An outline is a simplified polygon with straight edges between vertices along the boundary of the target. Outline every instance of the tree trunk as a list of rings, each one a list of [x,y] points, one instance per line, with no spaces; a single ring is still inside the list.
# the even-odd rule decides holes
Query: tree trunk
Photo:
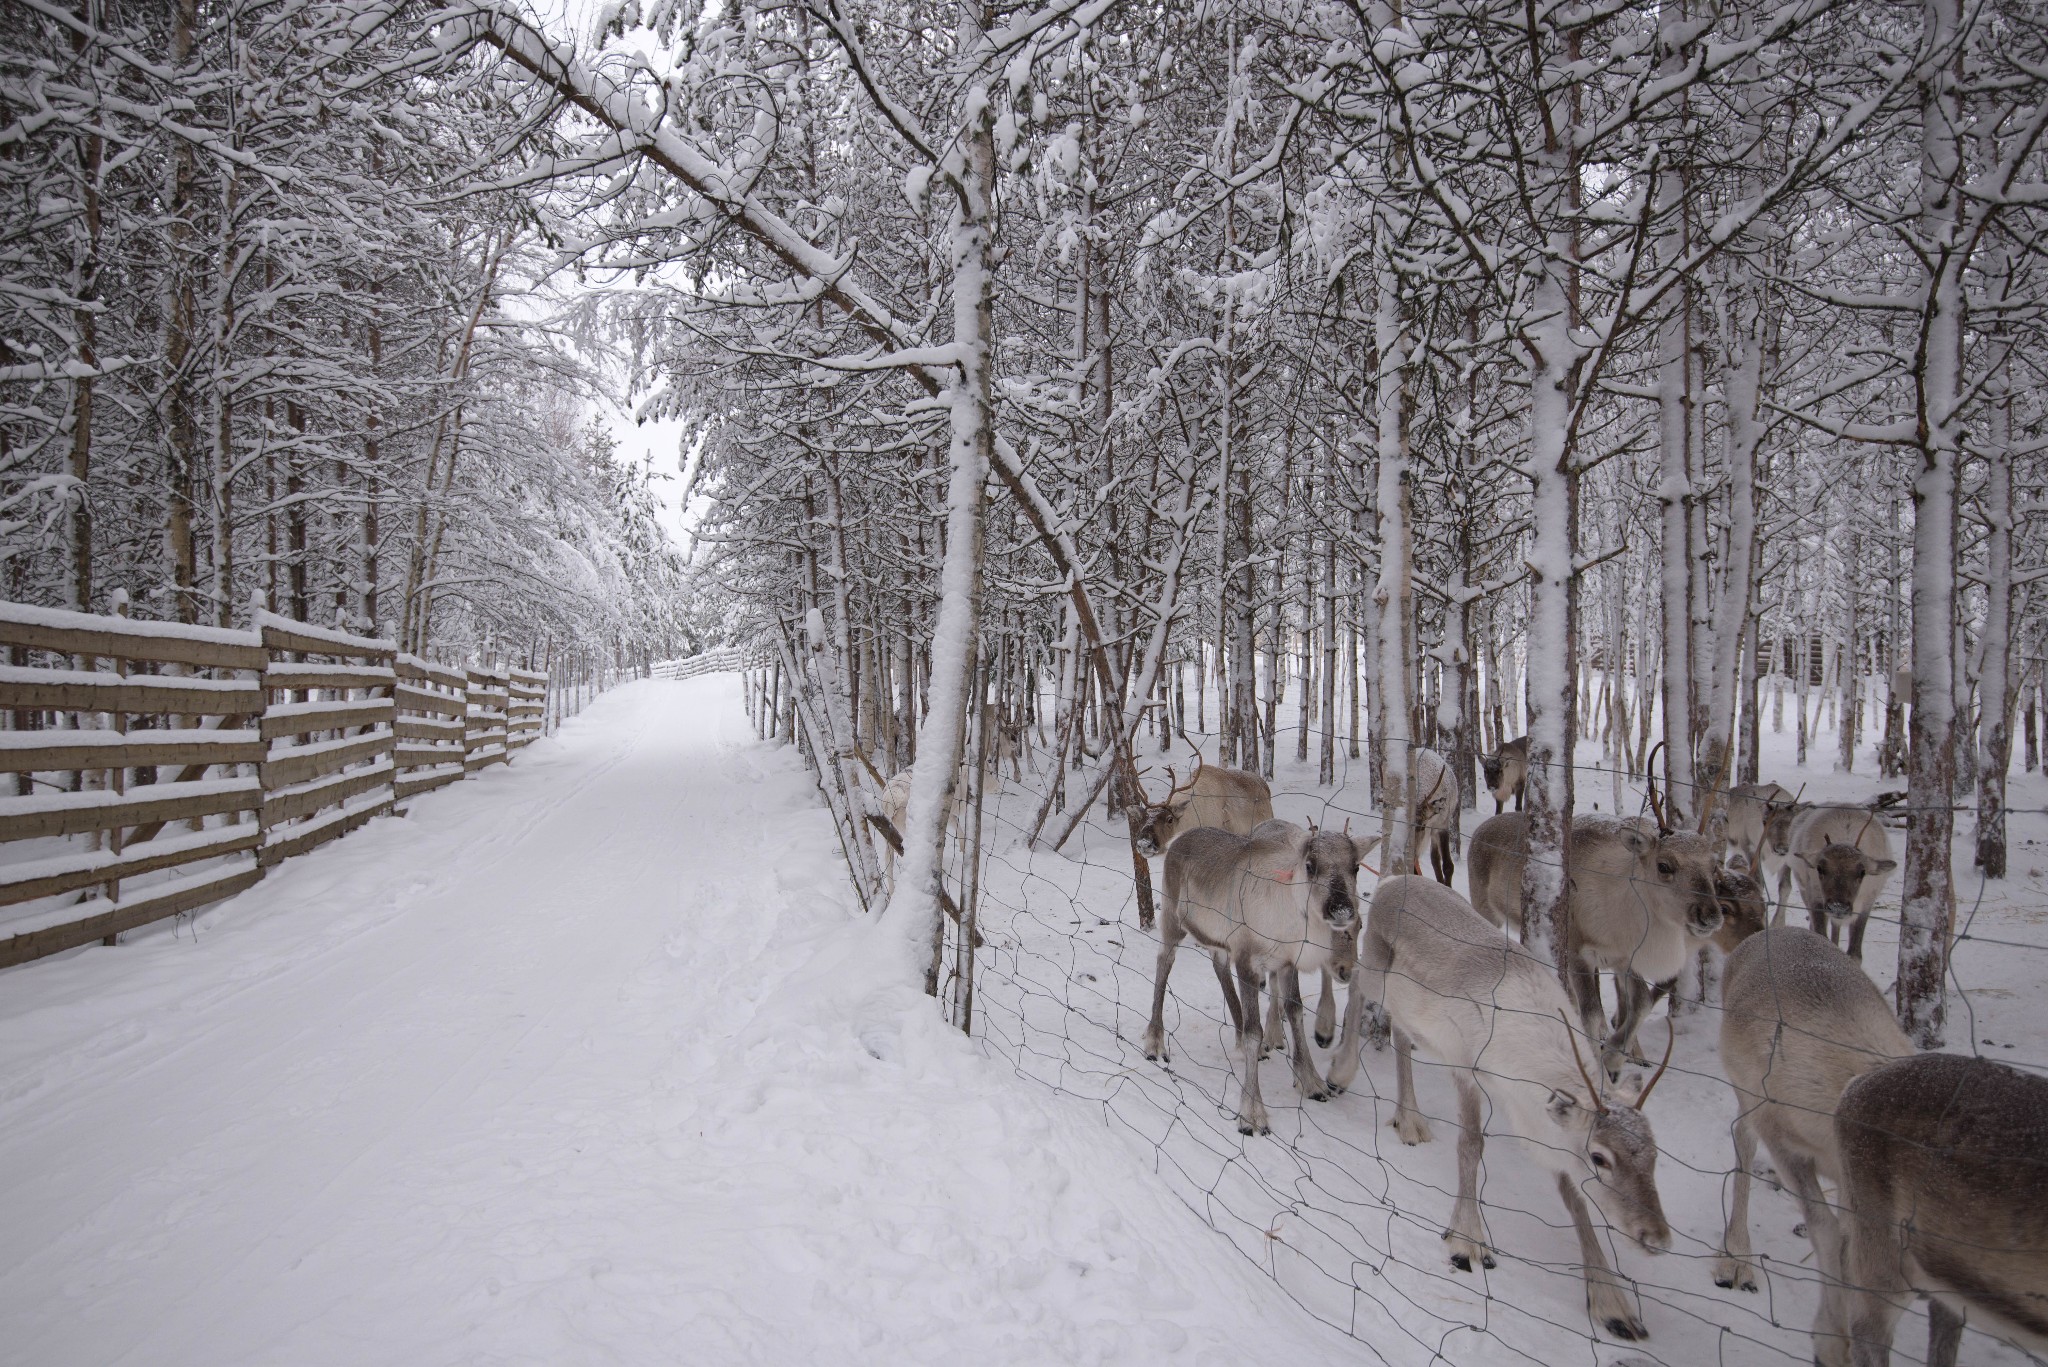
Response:
[[[1919,465],[1912,493],[1915,512],[1912,603],[1914,681],[1909,736],[1908,811],[1902,886],[1896,1009],[1905,1032],[1922,1048],[1940,1047],[1944,1032],[1945,935],[1953,909],[1951,854],[1953,784],[1955,775],[1953,634],[1955,618],[1954,551],[1964,317],[1963,245],[1958,239],[1960,160],[1960,104],[1952,80],[1961,58],[1953,51],[1961,24],[1961,0],[1926,0],[1924,13],[1934,59],[1920,78],[1923,92],[1920,231],[1926,244],[1942,249],[1927,281],[1923,339],[1924,369],[1919,392]]]

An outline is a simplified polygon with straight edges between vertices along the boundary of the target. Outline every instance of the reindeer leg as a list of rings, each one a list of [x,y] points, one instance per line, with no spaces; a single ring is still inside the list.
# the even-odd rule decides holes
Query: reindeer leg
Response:
[[[1460,1071],[1455,1077],[1459,1097],[1461,1130],[1458,1147],[1459,1183],[1451,1224],[1442,1236],[1450,1246],[1450,1261],[1455,1270],[1471,1272],[1475,1258],[1482,1267],[1489,1269],[1497,1266],[1485,1243],[1476,1188],[1484,1146],[1482,1122],[1481,1093],[1475,1081]]]
[[[1559,1193],[1573,1221],[1579,1242],[1590,1316],[1595,1325],[1614,1337],[1626,1341],[1636,1341],[1648,1337],[1647,1329],[1635,1312],[1626,1282],[1609,1266],[1594,1228],[1588,1205],[1569,1175],[1561,1173],[1557,1177]]]
[[[1927,1361],[1928,1367],[1956,1367],[1962,1331],[1965,1323],[1964,1317],[1940,1298],[1930,1299],[1929,1308],[1930,1329]]]
[[[1883,1209],[1864,1211],[1852,1203],[1847,1210],[1848,1228],[1842,1240],[1840,1271],[1843,1285],[1837,1303],[1843,1319],[1828,1327],[1816,1320],[1814,1337],[1815,1361],[1828,1367],[1850,1362],[1855,1367],[1889,1367],[1897,1323],[1911,1297],[1898,1228]],[[1930,1367],[1954,1367],[1952,1354],[1944,1364],[1934,1354],[1945,1322],[1930,1315]]]
[[[1618,1021],[1603,1053],[1603,1064],[1607,1067],[1610,1080],[1617,1079],[1624,1063],[1632,1054],[1636,1035],[1642,1019],[1653,1000],[1651,987],[1635,973],[1629,972],[1617,974]]]
[[[1820,1293],[1813,1332],[1815,1361],[1828,1367],[1848,1362],[1851,1290],[1843,1283],[1846,1233],[1821,1186],[1817,1166],[1809,1155],[1780,1150],[1774,1145],[1771,1152],[1778,1172],[1800,1202],[1808,1236],[1815,1253],[1820,1280]]]
[[[1180,938],[1177,917],[1169,911],[1161,927],[1161,944],[1155,967],[1155,981],[1151,1014],[1143,1043],[1145,1057],[1164,1063],[1168,1060],[1163,1021],[1163,1007],[1170,974]]]
[[[1315,1019],[1315,1042],[1320,1047],[1329,1048],[1336,1037],[1336,1019],[1334,986],[1335,974],[1326,967],[1320,975],[1321,982],[1319,998]]]
[[[1276,995],[1284,995],[1284,1012],[1292,1043],[1292,1066],[1297,1086],[1306,1099],[1325,1102],[1329,1097],[1330,1091],[1317,1069],[1308,1045],[1298,970],[1290,965],[1276,974]]]
[[[1371,933],[1369,927],[1360,939],[1358,963],[1348,987],[1342,1032],[1331,1060],[1329,1083],[1332,1092],[1343,1093],[1354,1083],[1361,1062],[1361,1029],[1366,1006],[1371,1003],[1378,1019],[1385,1015],[1379,1008],[1391,959],[1386,945]],[[1328,989],[1329,976],[1326,972],[1325,984]]]
[[[1730,1208],[1721,1251],[1714,1264],[1713,1279],[1716,1285],[1728,1289],[1739,1289],[1754,1293],[1759,1287],[1756,1265],[1751,1250],[1749,1226],[1749,1205],[1756,1150],[1756,1137],[1747,1113],[1738,1114],[1732,1129],[1735,1157]]]
[[[1227,961],[1219,954],[1211,953],[1212,965],[1218,980],[1232,1024],[1233,1037],[1244,1029],[1243,1011]]]
[[[1393,1124],[1403,1144],[1414,1145],[1429,1142],[1433,1136],[1427,1121],[1416,1106],[1413,1077],[1412,1042],[1397,1025],[1393,1031],[1397,1060],[1398,1099],[1396,1115]]]
[[[1280,986],[1279,973],[1269,975],[1266,986],[1268,994],[1268,1008],[1265,1016],[1261,1050],[1261,1057],[1269,1056],[1274,1050],[1284,1048],[1286,1043],[1283,996]]]
[[[1573,954],[1569,959],[1564,978],[1567,994],[1579,1010],[1583,1034],[1589,1043],[1605,1038],[1607,1029],[1601,1000],[1599,974],[1581,955]]]
[[[1854,920],[1849,931],[1848,953],[1851,959],[1860,964],[1862,959],[1862,948],[1865,931],[1870,913],[1866,908]]]
[[[1238,1125],[1240,1134],[1270,1134],[1270,1119],[1261,1097],[1258,1068],[1261,1055],[1262,1034],[1259,1013],[1260,975],[1247,957],[1237,963],[1238,989],[1243,1015],[1238,1037],[1238,1051],[1244,1071]]]

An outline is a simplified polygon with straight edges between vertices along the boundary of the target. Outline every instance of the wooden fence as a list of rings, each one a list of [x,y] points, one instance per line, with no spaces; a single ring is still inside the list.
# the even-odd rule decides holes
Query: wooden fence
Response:
[[[650,676],[657,679],[678,680],[693,678],[707,673],[733,671],[756,666],[760,663],[761,652],[739,647],[724,647],[690,657],[656,662],[650,667]]]
[[[263,612],[247,632],[74,613],[0,601],[0,642],[12,663],[0,666],[0,709],[12,716],[14,729],[0,732],[0,773],[12,773],[16,795],[0,800],[0,968],[72,948],[230,897],[260,881],[270,867],[354,830],[400,802],[504,761],[541,734],[549,700],[548,677],[528,670],[454,668],[396,652],[394,643],[322,629]]]

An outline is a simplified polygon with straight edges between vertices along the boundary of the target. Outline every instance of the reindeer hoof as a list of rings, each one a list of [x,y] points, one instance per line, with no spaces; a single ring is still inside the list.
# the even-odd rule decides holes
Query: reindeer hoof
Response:
[[[1648,1337],[1647,1329],[1640,1321],[1630,1317],[1610,1317],[1604,1321],[1604,1327],[1609,1334],[1618,1339],[1630,1342],[1639,1341]]]
[[[1452,1246],[1450,1261],[1454,1269],[1461,1272],[1472,1272],[1475,1258],[1482,1268],[1490,1270],[1496,1267],[1496,1262],[1484,1244],[1454,1230],[1445,1230],[1441,1237]]]
[[[1752,1293],[1758,1292],[1759,1286],[1755,1271],[1746,1261],[1725,1256],[1715,1262],[1714,1284],[1723,1289],[1737,1289]]]
[[[1404,1110],[1397,1113],[1393,1124],[1402,1143],[1412,1146],[1430,1142],[1434,1136],[1426,1120],[1416,1113]]]

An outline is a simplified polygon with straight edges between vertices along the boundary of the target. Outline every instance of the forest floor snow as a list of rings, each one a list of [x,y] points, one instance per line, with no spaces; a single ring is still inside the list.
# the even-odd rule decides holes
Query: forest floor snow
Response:
[[[871,928],[852,908],[830,823],[793,751],[752,739],[732,676],[622,686],[518,758],[277,870],[258,888],[183,923],[0,973],[0,1363],[45,1367],[500,1363],[1061,1363],[1353,1361],[1357,1348],[1309,1318],[1172,1196],[1094,1112],[1019,1079],[941,1021],[928,998],[869,972]]]

